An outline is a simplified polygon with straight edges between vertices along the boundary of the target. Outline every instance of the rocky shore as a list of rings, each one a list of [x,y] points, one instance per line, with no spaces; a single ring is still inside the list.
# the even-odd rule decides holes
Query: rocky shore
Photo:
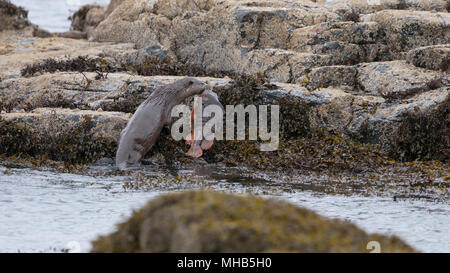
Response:
[[[87,5],[73,15],[70,33],[52,34],[45,38],[36,34],[36,27],[28,21],[24,10],[2,1],[1,12],[8,18],[0,35],[0,106],[3,138],[0,144],[0,153],[9,156],[18,154],[35,156],[50,150],[45,156],[59,161],[68,149],[48,149],[48,138],[60,138],[61,144],[75,153],[87,147],[68,148],[71,142],[64,143],[64,132],[82,129],[86,117],[91,121],[88,135],[93,143],[102,143],[93,156],[74,159],[73,164],[94,162],[102,156],[113,157],[120,132],[135,109],[155,88],[184,76],[196,76],[213,84],[223,104],[281,104],[282,147],[297,143],[295,148],[282,150],[272,155],[253,152],[249,162],[248,153],[237,157],[252,167],[286,169],[347,170],[374,168],[382,161],[438,160],[447,166],[450,146],[449,111],[449,86],[450,18],[447,1],[381,1],[379,5],[371,5],[364,1],[335,1],[329,4],[318,1],[197,1],[195,5],[188,1],[112,1],[109,6]],[[240,144],[225,142],[218,145],[230,148],[218,157],[214,151],[204,156],[209,163],[226,162],[226,158],[234,158],[237,150],[253,151],[255,147],[247,142]],[[29,136],[28,142],[42,148],[19,147],[12,149],[8,140],[16,138],[18,133]],[[166,150],[184,148],[182,144],[162,139],[171,145],[159,145]],[[316,151],[304,153],[305,146],[297,142],[312,144]],[[55,119],[65,125],[55,130]],[[70,39],[76,31],[82,39]],[[267,164],[265,158],[274,158]]]

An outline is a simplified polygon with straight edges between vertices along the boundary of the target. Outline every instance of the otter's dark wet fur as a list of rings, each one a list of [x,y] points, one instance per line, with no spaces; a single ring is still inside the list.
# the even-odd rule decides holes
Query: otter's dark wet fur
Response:
[[[116,156],[116,164],[119,169],[125,169],[139,162],[155,143],[159,136],[164,126],[171,124],[171,112],[173,107],[177,105],[190,96],[201,94],[207,87],[205,83],[191,77],[187,77],[170,84],[161,87],[154,91],[138,108],[121,134],[119,145]]]

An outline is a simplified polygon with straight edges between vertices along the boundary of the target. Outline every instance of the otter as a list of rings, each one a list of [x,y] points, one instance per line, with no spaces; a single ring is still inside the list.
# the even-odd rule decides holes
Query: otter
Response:
[[[170,126],[172,121],[171,114],[172,108],[177,105],[190,96],[201,94],[204,90],[210,88],[207,84],[191,77],[187,77],[156,89],[138,108],[127,124],[126,128],[121,132],[119,144],[116,156],[116,165],[120,170],[124,170],[140,161],[155,143],[161,132],[164,126]]]

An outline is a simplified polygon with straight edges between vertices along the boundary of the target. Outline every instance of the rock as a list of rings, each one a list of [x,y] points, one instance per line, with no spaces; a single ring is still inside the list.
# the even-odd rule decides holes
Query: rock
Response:
[[[448,86],[449,76],[448,74],[442,74],[438,72],[414,67],[413,65],[408,64],[404,61],[394,61],[390,62],[377,62],[358,65],[358,74],[357,79],[361,89],[367,94],[380,96],[391,99],[396,98],[404,98],[416,94],[421,93],[444,86]]]
[[[426,47],[416,48],[408,52],[407,61],[415,66],[429,69],[434,70],[448,71],[450,64],[450,43],[445,45],[428,46]]]
[[[87,39],[88,36],[86,32],[81,31],[77,30],[69,30],[69,31],[57,34],[58,37],[66,38],[77,39]]]
[[[399,158],[406,161],[421,160],[429,160],[433,159],[440,160],[444,162],[450,158],[450,91],[445,100],[429,109],[425,112],[419,108],[407,113],[403,118],[399,125],[395,130],[392,147],[390,151],[395,158]]]
[[[80,125],[84,121],[84,117],[88,117],[91,122],[92,120],[92,130],[94,138],[102,138],[109,139],[113,141],[118,141],[122,129],[125,128],[127,122],[131,115],[117,112],[101,112],[85,110],[54,108],[37,108],[30,112],[17,113],[4,113],[0,116],[5,120],[19,125],[23,125],[34,132],[45,131],[52,135],[56,135],[62,132],[53,129],[60,125],[66,128],[74,128]]]
[[[369,241],[377,241],[381,244],[381,252],[415,252],[412,248],[395,236],[390,237],[374,234],[368,234],[356,226],[348,222],[328,219],[306,209],[297,207],[282,201],[240,196],[215,192],[183,192],[185,193],[165,195],[149,202],[125,222],[117,226],[118,230],[110,235],[103,236],[92,242],[92,252],[246,252],[367,252],[366,246]]]
[[[28,19],[28,11],[21,7],[14,5],[10,1],[6,0],[0,0],[0,32],[8,30],[20,31],[24,34],[27,33],[31,36],[38,37],[49,37],[53,36],[51,33],[38,27],[38,26],[31,23]]]
[[[269,55],[287,67],[297,59],[292,52],[286,52],[288,41],[289,33],[296,28],[324,21],[329,18],[333,19],[335,15],[309,1],[308,3],[315,7],[312,10],[299,3],[287,3],[279,1],[263,2],[256,4],[238,1],[197,1],[198,7],[191,5],[189,1],[182,5],[177,2],[177,8],[173,5],[174,1],[124,1],[110,16],[99,25],[93,33],[92,38],[98,41],[119,41],[136,43],[138,48],[151,45],[159,46],[169,51],[169,55],[176,56],[181,60],[200,65],[206,69],[219,69],[227,71],[242,71],[247,70],[251,73],[258,69],[267,69],[263,63],[268,62],[265,58]],[[282,71],[273,71],[273,80],[289,80],[289,68]],[[131,18],[127,21],[122,20],[122,17]],[[260,65],[254,65],[255,60]],[[282,78],[277,78],[280,73]]]
[[[45,74],[31,78],[8,79],[0,83],[0,91],[1,105],[4,111],[17,111],[23,109],[30,110],[43,107],[58,107],[73,108],[89,110],[96,110],[132,112],[157,88],[163,85],[171,83],[183,77],[177,76],[155,76],[151,77],[133,76],[126,73],[114,73],[108,74],[107,79],[99,80],[95,80],[96,73],[86,73],[62,72],[64,73]],[[202,81],[209,82],[213,87],[218,86],[228,86],[231,80],[202,77],[197,78]],[[88,85],[86,78],[90,80]]]
[[[290,40],[290,47],[295,50],[300,51],[306,51],[318,54],[328,54],[332,59],[333,64],[356,64],[362,62],[371,62],[377,60],[388,60],[392,58],[391,54],[385,44],[385,35],[383,31],[376,22],[328,22],[297,29],[293,31]]]
[[[364,14],[373,13],[382,10],[390,9],[395,10],[409,10],[432,11],[443,12],[447,11],[447,0],[332,0],[328,1],[331,6],[333,10],[342,12],[349,9],[353,9],[355,12]]]
[[[447,86],[416,95],[407,99],[403,100],[401,104],[391,103],[375,103],[368,103],[360,104],[366,113],[355,118],[353,123],[358,130],[357,136],[362,142],[377,143],[386,151],[398,150],[395,140],[399,138],[399,133],[398,129],[403,122],[407,122],[407,117],[411,115],[415,115],[416,112],[427,113],[431,116],[436,116],[433,109],[439,108],[439,105],[445,104],[446,99],[450,92],[450,88]],[[445,162],[449,160],[439,152],[432,154],[427,152],[427,159],[439,159]],[[414,150],[433,151],[425,147],[421,147],[423,143],[427,143],[426,138],[420,142],[416,142],[417,146]],[[423,129],[418,128],[418,132],[412,134],[407,138],[415,138],[418,134],[423,136],[428,133],[423,133]],[[407,158],[402,156],[405,160]]]
[[[312,69],[308,76],[303,78],[302,83],[311,89],[314,89],[326,87],[340,87],[344,88],[349,87],[352,89],[354,88],[357,75],[358,71],[355,66],[323,66],[318,68]]]
[[[111,0],[105,12],[105,18],[115,10],[118,6],[124,2],[124,0]]]
[[[152,16],[153,5],[158,1],[146,1],[141,0],[137,1],[123,1],[105,20],[101,22],[92,35],[92,39],[99,41],[117,41],[137,43],[141,47],[145,45],[156,44],[159,38],[154,34],[160,30],[168,31],[170,24],[170,20],[162,16]],[[123,20],[120,18],[130,18],[127,20]],[[147,27],[152,24],[151,28]]]
[[[7,0],[0,0],[0,32],[9,29],[22,29],[31,25],[28,19],[28,11],[21,7],[19,7],[11,3]]]
[[[450,14],[447,12],[410,11],[402,10],[384,10],[376,13],[365,16],[363,20],[377,22],[383,30],[386,36],[386,41],[388,46],[392,52],[406,52],[414,48],[431,45],[444,44],[448,43],[450,39]]]
[[[5,33],[0,36],[0,51],[5,48],[5,54],[1,56],[2,60],[0,63],[0,77],[3,79],[15,78],[20,77],[20,71],[28,65],[38,62],[42,62],[47,59],[64,59],[72,57],[75,58],[79,56],[98,57],[103,56],[113,58],[118,55],[128,51],[133,50],[134,46],[131,44],[121,44],[101,43],[89,42],[85,40],[76,40],[67,38],[55,37],[44,38],[32,37],[32,35],[23,35],[16,33]]]
[[[448,13],[434,11],[442,11],[444,2],[407,1],[404,7],[414,10],[382,10],[388,8],[404,8],[401,1],[384,1],[379,5],[368,5],[367,1],[355,1],[356,11],[365,14],[360,17],[363,22],[341,22],[346,20],[338,0],[330,5],[305,1],[295,2],[275,1],[254,3],[245,1],[201,1],[192,6],[189,1],[175,4],[173,0],[160,1],[125,1],[116,8],[114,13],[104,20],[92,34],[92,39],[99,41],[132,42],[139,48],[154,46],[163,48],[169,56],[212,70],[220,69],[227,71],[254,73],[262,70],[271,81],[298,82],[298,78],[313,68],[332,65],[354,65],[362,62],[385,61],[397,59],[404,59],[406,52],[416,47],[445,43],[449,40]]]
[[[67,32],[56,34],[60,37],[79,39],[86,39],[91,36],[91,32],[95,29],[96,26],[113,12],[124,0],[112,0],[108,6],[102,6],[95,4],[89,4],[83,6],[71,16],[69,18],[71,21],[71,30]]]
[[[72,21],[71,26],[71,30],[84,32],[88,36],[91,31],[105,18],[105,12],[107,8],[100,6],[96,4],[90,5],[84,5],[68,19]]]
[[[33,36],[36,37],[44,38],[53,37],[53,34],[47,31],[36,26],[33,29]]]

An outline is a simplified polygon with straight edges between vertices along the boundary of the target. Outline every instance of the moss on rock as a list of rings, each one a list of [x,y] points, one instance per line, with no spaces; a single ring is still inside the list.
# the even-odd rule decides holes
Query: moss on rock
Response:
[[[381,252],[411,252],[415,250],[395,236],[390,237],[374,234],[368,234],[353,224],[344,221],[328,219],[306,209],[297,207],[283,201],[267,200],[260,198],[239,196],[215,192],[201,191],[166,195],[151,201],[141,209],[135,212],[131,218],[118,226],[118,230],[110,235],[102,236],[93,242],[92,252],[286,252],[368,252],[366,246],[369,241],[377,241],[381,244]]]

